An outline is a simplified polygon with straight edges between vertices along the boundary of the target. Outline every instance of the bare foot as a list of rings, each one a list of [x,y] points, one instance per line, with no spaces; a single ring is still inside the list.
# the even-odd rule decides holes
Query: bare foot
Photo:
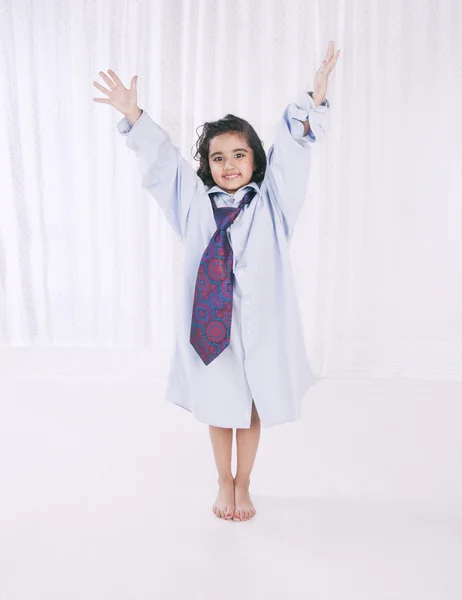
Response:
[[[236,479],[234,481],[235,507],[234,516],[233,521],[245,521],[251,519],[256,513],[256,511],[250,497],[249,491],[250,479],[244,482]]]
[[[218,478],[219,488],[217,498],[213,507],[213,511],[218,518],[222,518],[228,520],[232,520],[234,513],[234,482],[232,478],[231,479],[222,481]]]

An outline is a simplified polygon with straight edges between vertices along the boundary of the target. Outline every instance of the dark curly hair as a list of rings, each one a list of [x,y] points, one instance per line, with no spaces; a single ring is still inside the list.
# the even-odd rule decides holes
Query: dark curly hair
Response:
[[[265,174],[267,161],[262,142],[253,127],[245,120],[232,114],[227,114],[224,118],[211,122],[206,122],[195,130],[197,134],[200,127],[204,128],[195,145],[196,151],[194,155],[194,159],[199,161],[198,175],[205,185],[210,187],[215,184],[210,168],[208,158],[210,142],[214,137],[223,133],[234,133],[245,136],[248,145],[253,149],[254,159],[254,173],[252,181],[259,183],[263,180]]]

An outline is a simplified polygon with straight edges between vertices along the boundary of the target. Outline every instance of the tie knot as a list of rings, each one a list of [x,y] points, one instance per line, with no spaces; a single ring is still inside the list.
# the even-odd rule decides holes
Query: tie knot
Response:
[[[223,231],[227,229],[231,225],[232,221],[233,214],[236,209],[228,207],[224,207],[222,208],[217,208],[215,214],[215,218],[216,224],[219,229]]]
[[[214,201],[212,200],[214,211],[215,219],[218,229],[225,231],[234,221],[240,212],[243,210],[244,206],[250,204],[253,198],[256,194],[256,190],[251,189],[244,195],[237,207],[228,207],[216,208]]]

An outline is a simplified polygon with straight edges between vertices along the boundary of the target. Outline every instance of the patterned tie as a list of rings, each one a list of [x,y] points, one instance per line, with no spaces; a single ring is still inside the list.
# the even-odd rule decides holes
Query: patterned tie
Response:
[[[214,201],[211,197],[215,220],[218,228],[211,239],[201,258],[196,281],[191,324],[190,341],[205,365],[210,364],[229,344],[232,319],[233,289],[233,251],[228,239],[226,231],[234,221],[245,205],[250,204],[257,191],[252,188],[243,197],[237,208],[230,207],[216,208]]]

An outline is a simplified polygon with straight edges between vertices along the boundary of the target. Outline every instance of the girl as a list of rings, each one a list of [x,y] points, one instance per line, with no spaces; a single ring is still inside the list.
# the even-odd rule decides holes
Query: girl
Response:
[[[125,116],[116,124],[127,145],[136,154],[144,188],[156,199],[174,230],[185,245],[185,267],[182,291],[182,302],[168,382],[167,399],[193,413],[198,420],[208,424],[218,475],[219,492],[212,510],[218,518],[245,522],[256,514],[249,493],[250,478],[259,442],[260,428],[299,419],[301,400],[313,381],[305,350],[301,324],[289,258],[289,247],[297,217],[305,197],[309,174],[312,146],[323,135],[329,104],[325,98],[328,78],[341,51],[334,52],[334,43],[330,41],[326,57],[315,76],[314,91],[305,93],[300,107],[294,103],[287,106],[276,130],[275,140],[266,157],[259,137],[247,121],[230,114],[215,122],[206,122],[196,145],[197,173],[172,143],[170,135],[137,106],[137,76],[133,76],[129,90],[112,70],[99,73],[110,89],[93,82],[108,98],[94,98],[95,102],[111,104]],[[236,429],[237,470],[234,478],[231,469],[233,429]]]

